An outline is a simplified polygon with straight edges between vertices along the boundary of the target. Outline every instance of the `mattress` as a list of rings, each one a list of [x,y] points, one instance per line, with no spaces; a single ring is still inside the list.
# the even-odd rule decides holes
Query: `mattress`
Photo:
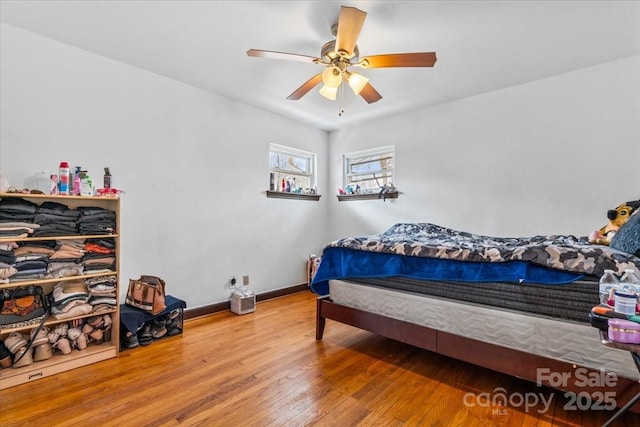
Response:
[[[473,339],[498,345],[545,357],[579,365],[597,370],[602,369],[633,380],[640,380],[640,375],[635,368],[629,352],[610,348],[601,344],[598,330],[587,324],[569,320],[560,320],[545,316],[521,313],[511,310],[483,306],[475,303],[454,301],[434,296],[430,296],[402,290],[393,290],[341,280],[329,280],[329,295],[334,303],[408,322]]]
[[[481,282],[432,281],[403,277],[390,277],[386,278],[348,279],[352,282],[375,285],[381,287],[441,297],[495,307],[536,314],[562,319],[574,320],[579,322],[588,323],[590,310],[599,303],[599,286],[597,281],[589,280],[578,280],[574,282],[560,285],[537,284],[527,283]]]

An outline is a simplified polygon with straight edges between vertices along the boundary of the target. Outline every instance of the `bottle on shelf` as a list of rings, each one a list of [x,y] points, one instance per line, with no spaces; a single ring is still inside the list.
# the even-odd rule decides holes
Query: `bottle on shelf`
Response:
[[[50,183],[50,174],[46,171],[41,171],[35,174],[35,188],[40,191],[41,191],[45,194],[49,193],[50,187],[49,189]]]
[[[600,304],[606,304],[612,307],[614,306],[614,294],[617,289],[619,285],[619,281],[613,270],[605,270],[599,282],[599,286]]]
[[[58,175],[53,173],[50,177],[50,189],[49,194],[54,195],[58,194]]]
[[[112,176],[108,167],[105,167],[104,169],[103,184],[103,188],[107,189],[111,188],[111,180]]]
[[[80,195],[83,196],[92,196],[93,194],[93,184],[92,180],[87,172],[88,171],[80,171],[81,176],[80,189]]]
[[[81,180],[81,168],[80,166],[76,166],[73,181],[73,195],[77,196],[81,194],[80,190]]]
[[[640,279],[633,269],[626,269],[619,283],[618,292],[616,292],[616,307],[618,304],[619,293],[620,294],[621,304],[627,312],[631,312],[630,314],[640,313]],[[633,310],[627,307],[624,304],[633,306]]]
[[[69,166],[68,162],[62,161],[59,166],[58,189],[58,193],[61,195],[69,195],[70,191],[69,184],[70,173]]]

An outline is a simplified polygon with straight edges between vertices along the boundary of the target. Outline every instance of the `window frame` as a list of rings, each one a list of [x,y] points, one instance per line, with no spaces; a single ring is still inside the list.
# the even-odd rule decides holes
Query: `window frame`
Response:
[[[387,179],[395,186],[396,157],[395,154],[395,145],[388,145],[386,146],[357,151],[343,154],[343,188],[346,190],[348,186],[353,183],[351,177],[366,175],[372,175],[372,172],[360,173],[350,173],[351,165],[357,161],[369,157],[382,156],[390,154],[392,160],[391,177]],[[377,192],[368,191],[361,194],[377,194]]]
[[[272,174],[275,174],[305,177],[309,180],[309,187],[310,192],[305,192],[304,188],[302,193],[288,192],[281,192],[277,181],[273,189],[270,181],[267,193],[268,197],[293,198],[297,197],[284,197],[286,196],[318,196],[317,185],[318,180],[317,173],[317,157],[316,153],[274,143],[269,143],[269,175],[271,180]],[[277,168],[272,167],[271,158],[274,153],[281,155],[297,157],[305,159],[308,164],[309,172],[300,172]]]

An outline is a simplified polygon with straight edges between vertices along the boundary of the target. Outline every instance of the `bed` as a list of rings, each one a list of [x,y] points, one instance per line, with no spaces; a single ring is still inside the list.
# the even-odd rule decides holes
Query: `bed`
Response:
[[[621,274],[628,268],[640,273],[640,257],[606,246],[590,244],[585,238],[563,235],[505,238],[483,236],[426,223],[400,223],[380,234],[335,240],[324,248],[320,264],[310,286],[319,296],[317,303],[316,340],[322,340],[327,319],[344,323],[438,353],[567,392],[586,393],[597,403],[600,393],[614,391],[619,406],[636,394],[640,377],[630,353],[602,345],[598,331],[589,323],[589,311],[600,302],[598,280],[606,268]],[[557,374],[562,374],[564,379],[559,382]]]

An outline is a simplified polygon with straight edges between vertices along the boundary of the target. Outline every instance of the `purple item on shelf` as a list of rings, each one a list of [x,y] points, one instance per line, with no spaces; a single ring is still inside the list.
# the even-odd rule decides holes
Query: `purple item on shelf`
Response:
[[[622,343],[635,344],[640,344],[640,323],[622,319],[614,318],[608,320],[608,337],[610,341]]]

